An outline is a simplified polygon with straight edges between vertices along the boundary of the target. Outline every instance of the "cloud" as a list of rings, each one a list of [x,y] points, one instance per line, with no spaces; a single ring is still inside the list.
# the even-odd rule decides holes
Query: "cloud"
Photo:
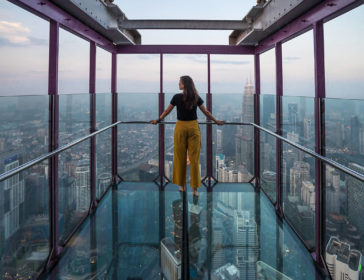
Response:
[[[290,61],[300,60],[302,58],[298,57],[285,57],[282,59]]]
[[[47,40],[43,39],[37,38],[30,36],[31,32],[29,28],[20,24],[22,23],[4,21],[0,21],[0,47],[4,46],[19,47],[33,45],[47,45]]]

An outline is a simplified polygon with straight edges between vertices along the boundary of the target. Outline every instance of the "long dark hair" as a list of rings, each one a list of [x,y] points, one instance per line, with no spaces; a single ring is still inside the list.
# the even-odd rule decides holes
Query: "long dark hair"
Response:
[[[180,79],[184,87],[183,93],[184,91],[183,99],[184,105],[186,109],[191,110],[197,105],[198,95],[198,93],[196,89],[193,81],[191,77],[189,76],[181,76]]]

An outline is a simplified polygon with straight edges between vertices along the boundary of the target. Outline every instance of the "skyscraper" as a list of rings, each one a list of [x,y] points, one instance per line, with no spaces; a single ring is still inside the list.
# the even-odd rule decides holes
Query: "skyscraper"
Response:
[[[293,168],[290,169],[290,195],[292,196],[296,196],[300,195],[301,192],[302,182],[306,180],[309,180],[310,172],[310,167],[308,163],[303,161],[295,161],[294,164]]]
[[[216,153],[223,153],[222,144],[222,131],[221,129],[217,129],[216,132]]]
[[[253,164],[253,150],[254,152],[253,143],[254,136],[253,133],[253,128],[249,126],[243,126],[237,133],[235,140],[236,140],[236,147],[235,151],[236,159],[236,166],[245,165],[248,170],[252,172]],[[251,82],[247,81],[244,90],[242,106],[241,122],[254,122],[254,87]]]
[[[275,96],[273,95],[263,95],[263,107],[261,111],[263,115],[262,116],[262,121],[261,125],[270,129],[269,126],[271,114],[274,114],[275,112]]]
[[[171,238],[168,237],[161,240],[161,269],[165,277],[169,280],[177,280],[181,279],[181,253],[179,249],[176,245]]]
[[[360,149],[359,135],[360,129],[360,124],[359,120],[357,116],[355,116],[351,118],[350,123],[351,124],[350,128],[351,134],[349,147],[353,153],[359,153]]]
[[[364,197],[364,183],[356,179],[349,175],[346,175],[347,201],[348,199],[348,220],[355,226],[359,229],[359,232],[364,232],[364,225],[363,221],[362,216],[364,212],[364,203],[363,205]],[[364,175],[364,166],[360,165],[356,163],[349,163],[349,168],[354,170]]]
[[[235,210],[234,213],[233,241],[234,248],[235,264],[239,271],[241,279],[254,280],[256,279],[256,262],[258,259],[259,248],[257,230],[257,225],[254,219],[250,217],[250,211]]]
[[[290,127],[291,128],[287,130],[293,132],[298,132],[297,126],[298,118],[298,105],[295,103],[291,103],[289,104],[288,105],[288,122]]]
[[[78,162],[75,173],[76,185],[75,184],[76,192],[76,211],[83,211],[88,209],[89,207],[90,195],[89,196],[90,190],[90,169],[89,160],[82,160]]]
[[[4,239],[7,240],[20,228],[22,219],[21,215],[22,213],[21,206],[24,202],[25,198],[25,191],[24,180],[20,178],[20,174],[16,174],[3,182],[0,183],[0,189],[3,189],[3,219]],[[9,171],[19,166],[20,159],[19,159],[18,155],[12,155],[7,158],[2,162],[4,165],[4,172]]]
[[[351,249],[350,245],[346,243],[341,241],[336,237],[331,237],[327,245],[326,250],[326,260],[329,272],[333,280],[350,279],[354,280],[359,280],[360,274],[362,254],[357,250]]]

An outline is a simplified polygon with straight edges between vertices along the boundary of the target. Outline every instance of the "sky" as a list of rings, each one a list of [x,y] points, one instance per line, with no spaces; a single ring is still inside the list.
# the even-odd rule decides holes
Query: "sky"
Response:
[[[49,23],[5,0],[0,1],[0,96],[19,95],[46,95],[48,87],[47,82],[48,60]],[[362,26],[364,25],[364,5],[324,24],[325,40],[325,68],[327,97],[364,99],[364,39]],[[239,0],[225,1],[223,6],[219,0],[206,0],[196,1],[188,0],[175,2],[162,0],[150,1],[114,0],[129,19],[220,19],[241,20],[257,1],[243,1]],[[309,31],[282,45],[283,61],[283,90],[285,95],[314,97],[313,31]],[[89,43],[62,29],[60,35],[59,68],[59,94],[88,93]],[[159,55],[118,55],[118,92],[135,92],[154,93],[159,92]],[[220,94],[229,93],[242,94],[246,81],[254,79],[254,68],[252,56],[242,55],[211,55],[211,92]],[[178,92],[178,80],[181,75],[189,75],[193,78],[200,93],[207,92],[207,55],[164,55],[163,90],[170,93]],[[159,30],[161,31],[140,30],[143,44],[208,44],[227,45],[230,31]],[[111,55],[97,47],[97,55],[96,92],[101,93],[110,92]],[[261,94],[275,94],[275,72],[274,49],[261,55]]]

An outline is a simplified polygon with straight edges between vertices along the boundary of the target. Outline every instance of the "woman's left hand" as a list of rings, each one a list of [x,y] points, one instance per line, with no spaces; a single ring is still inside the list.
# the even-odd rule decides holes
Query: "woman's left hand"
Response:
[[[150,123],[153,123],[151,124],[156,125],[158,122],[158,120],[151,120]]]

